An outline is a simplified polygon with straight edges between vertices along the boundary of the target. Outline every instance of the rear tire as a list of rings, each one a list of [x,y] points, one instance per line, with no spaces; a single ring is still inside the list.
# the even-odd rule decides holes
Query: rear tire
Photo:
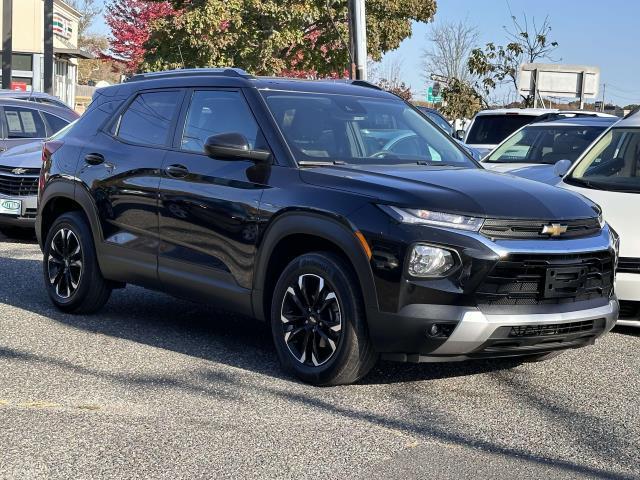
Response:
[[[44,254],[43,272],[46,289],[54,305],[59,309],[65,312],[79,314],[89,314],[97,311],[105,305],[111,295],[111,286],[103,277],[98,266],[96,253],[91,230],[83,215],[78,212],[70,212],[62,215],[55,220],[47,235],[43,248]]]
[[[349,265],[338,255],[328,252],[317,252],[303,255],[293,260],[283,271],[274,290],[271,312],[271,323],[273,338],[281,365],[305,382],[320,386],[328,386],[353,383],[366,375],[376,363],[377,356],[369,336],[358,280]]]

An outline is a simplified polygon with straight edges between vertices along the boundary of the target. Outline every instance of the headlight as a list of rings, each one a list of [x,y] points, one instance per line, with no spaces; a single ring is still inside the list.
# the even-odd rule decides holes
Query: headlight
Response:
[[[413,247],[408,266],[408,273],[413,276],[418,277],[428,277],[441,276],[445,273],[453,268],[455,264],[454,258],[450,251],[428,245],[418,244]]]
[[[483,223],[483,219],[481,218],[441,212],[437,212],[420,209],[407,209],[391,206],[379,206],[385,211],[401,223],[431,225],[452,228],[474,231],[478,231],[481,227]]]

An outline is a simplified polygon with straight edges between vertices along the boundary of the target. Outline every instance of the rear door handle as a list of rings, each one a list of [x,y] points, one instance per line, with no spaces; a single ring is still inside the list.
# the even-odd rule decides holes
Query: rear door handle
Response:
[[[173,178],[184,178],[189,174],[189,170],[185,166],[176,164],[166,167],[165,171],[167,175]]]
[[[102,164],[105,160],[104,156],[98,153],[90,153],[85,156],[85,162],[90,165],[97,165]]]

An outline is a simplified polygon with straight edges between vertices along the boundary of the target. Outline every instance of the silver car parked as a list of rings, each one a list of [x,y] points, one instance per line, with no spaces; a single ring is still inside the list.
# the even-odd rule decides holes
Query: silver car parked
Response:
[[[0,226],[24,227],[28,228],[34,225],[37,206],[38,181],[41,167],[41,152],[43,140],[56,134],[73,122],[79,115],[73,111],[49,105],[38,104],[20,100],[0,99],[0,147],[3,151],[0,155]]]

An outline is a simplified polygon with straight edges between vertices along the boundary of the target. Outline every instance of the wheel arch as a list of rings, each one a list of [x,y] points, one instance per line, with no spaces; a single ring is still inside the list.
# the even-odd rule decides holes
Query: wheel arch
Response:
[[[49,230],[56,218],[65,213],[72,211],[77,211],[82,213],[90,225],[96,247],[99,245],[98,241],[101,237],[101,228],[90,196],[86,191],[76,188],[74,184],[70,182],[62,180],[58,180],[48,184],[46,189],[39,203],[38,214],[36,224],[36,233],[40,246],[42,247]]]
[[[259,320],[268,321],[273,291],[279,275],[289,262],[301,254],[317,251],[331,251],[345,259],[352,268],[358,279],[360,290],[367,308],[377,308],[377,298],[373,275],[368,258],[360,241],[356,236],[356,230],[348,221],[318,212],[284,212],[273,220],[263,235],[256,258],[254,276],[252,300],[254,314]]]

